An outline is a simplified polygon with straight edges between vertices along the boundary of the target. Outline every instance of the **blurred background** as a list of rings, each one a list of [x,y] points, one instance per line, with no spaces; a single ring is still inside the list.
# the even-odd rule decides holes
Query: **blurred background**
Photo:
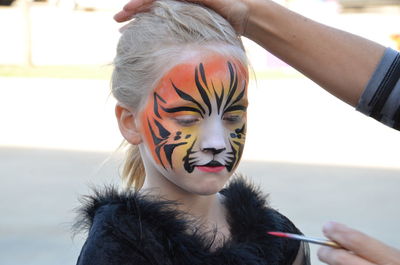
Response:
[[[114,55],[121,25],[113,21],[112,17],[128,0],[50,0],[46,1],[0,0],[0,265],[28,265],[75,264],[85,236],[72,237],[71,229],[79,196],[90,192],[90,187],[113,183],[118,185],[121,154],[115,151],[122,139],[117,128],[113,110],[115,102],[109,95],[110,64]],[[398,132],[379,124],[336,99],[294,70],[250,41],[244,39],[256,78],[251,79],[248,138],[240,170],[270,194],[271,205],[293,220],[307,236],[321,236],[321,225],[330,220],[340,221],[359,229],[399,248],[400,198],[400,136]],[[396,49],[400,49],[400,0],[292,0],[279,3],[320,22],[352,32]],[[313,264],[320,264],[315,255],[317,247],[311,246]]]

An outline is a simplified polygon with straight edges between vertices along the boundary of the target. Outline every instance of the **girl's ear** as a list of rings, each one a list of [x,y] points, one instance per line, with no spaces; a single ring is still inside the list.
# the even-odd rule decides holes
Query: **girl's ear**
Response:
[[[120,131],[123,136],[130,144],[137,145],[141,143],[142,142],[142,138],[139,130],[138,127],[135,122],[135,114],[128,108],[119,103],[117,103],[115,108],[115,112],[119,127]]]

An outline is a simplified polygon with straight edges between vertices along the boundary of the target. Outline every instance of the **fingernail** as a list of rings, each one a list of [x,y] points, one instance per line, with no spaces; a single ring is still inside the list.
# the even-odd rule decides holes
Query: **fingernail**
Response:
[[[323,226],[323,230],[324,234],[326,232],[331,232],[333,230],[342,230],[347,228],[348,227],[344,225],[344,224],[332,221],[328,222]]]
[[[322,229],[324,234],[328,233],[334,229],[334,227],[339,223],[332,221],[330,221],[328,222],[323,225],[323,229]]]

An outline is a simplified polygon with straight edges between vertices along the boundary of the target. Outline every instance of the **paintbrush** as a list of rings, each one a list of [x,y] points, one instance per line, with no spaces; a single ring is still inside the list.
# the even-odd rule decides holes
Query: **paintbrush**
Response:
[[[327,246],[335,248],[344,248],[335,242],[324,239],[321,239],[303,236],[298,234],[287,233],[283,232],[266,232],[270,235],[274,236],[281,237],[298,240],[316,244]]]

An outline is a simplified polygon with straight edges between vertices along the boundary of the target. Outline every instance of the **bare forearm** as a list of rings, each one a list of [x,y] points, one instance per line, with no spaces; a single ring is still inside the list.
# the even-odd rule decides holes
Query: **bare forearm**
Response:
[[[383,46],[355,35],[326,26],[311,20],[289,10],[270,0],[184,0],[190,2],[201,3],[215,10],[227,19],[235,28],[238,32],[258,43],[264,48],[294,67],[328,91],[351,105],[355,106],[360,96],[385,50]],[[117,21],[125,21],[131,18],[134,13],[145,11],[156,0],[130,0],[123,10],[114,16]]]
[[[301,72],[328,91],[351,105],[355,106],[362,92],[381,58],[385,48],[379,44],[343,31],[329,27],[311,20],[293,12],[271,1],[261,0],[251,0],[249,4],[250,8],[249,16],[245,31],[245,35]]]

